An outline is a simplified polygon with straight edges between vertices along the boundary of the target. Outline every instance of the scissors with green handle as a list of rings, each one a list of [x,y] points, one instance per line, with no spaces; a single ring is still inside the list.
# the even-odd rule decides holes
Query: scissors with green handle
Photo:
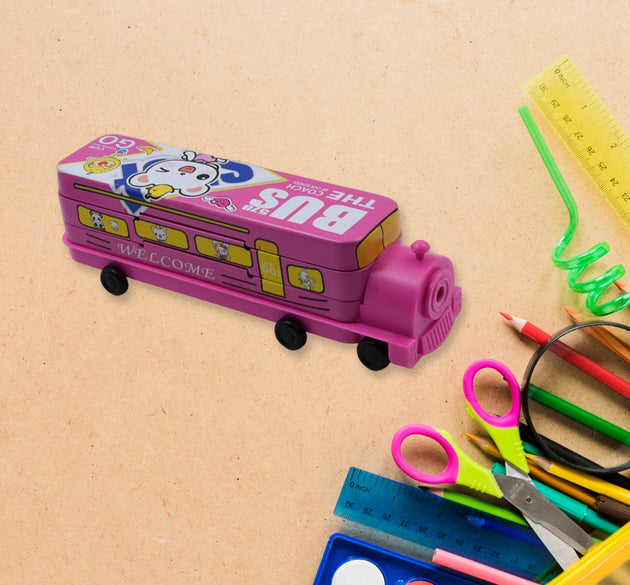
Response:
[[[529,475],[529,470],[519,432],[520,396],[520,387],[513,373],[501,362],[489,359],[481,359],[467,367],[463,380],[464,394],[468,413],[483,426],[495,443],[505,461],[506,475],[493,474],[491,470],[471,459],[455,442],[451,434],[446,431],[422,424],[409,424],[398,430],[392,441],[392,454],[397,465],[411,478],[425,484],[454,483],[507,500],[518,509],[561,567],[565,569],[579,559],[576,551],[583,553],[595,543],[591,537],[536,489]],[[511,408],[506,414],[499,416],[492,415],[482,408],[475,394],[474,379],[478,372],[487,368],[497,371],[507,382],[511,395]],[[443,448],[447,457],[447,465],[442,472],[435,474],[426,473],[412,466],[402,453],[402,443],[411,436],[421,436],[434,440]]]

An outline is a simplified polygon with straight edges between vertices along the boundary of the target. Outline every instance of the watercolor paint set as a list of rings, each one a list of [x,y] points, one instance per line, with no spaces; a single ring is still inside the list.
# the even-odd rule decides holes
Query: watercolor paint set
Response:
[[[475,585],[483,582],[482,581],[458,575],[429,563],[409,557],[337,532],[330,537],[313,585]]]

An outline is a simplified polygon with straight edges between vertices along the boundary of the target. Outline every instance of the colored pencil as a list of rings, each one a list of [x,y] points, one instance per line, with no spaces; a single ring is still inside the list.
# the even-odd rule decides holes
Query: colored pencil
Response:
[[[529,455],[528,460],[532,461],[545,470],[551,473],[585,488],[610,497],[622,503],[630,505],[630,491],[610,483],[603,479],[568,467],[541,456],[533,456]]]
[[[541,493],[557,507],[570,517],[577,522],[583,523],[608,535],[612,534],[618,530],[620,526],[609,520],[590,508],[586,505],[565,494],[554,489],[536,480],[532,480],[537,490]],[[492,473],[505,474],[505,466],[499,462],[492,465]]]
[[[534,463],[530,462],[529,466],[530,472],[530,476],[590,507],[594,507],[596,503],[596,495],[574,484],[547,472]],[[501,455],[495,445],[489,439],[466,433],[473,443],[485,453],[496,459],[501,459]]]
[[[528,396],[532,399],[562,414],[623,444],[630,446],[630,432],[618,426],[611,422],[585,410],[570,402],[533,384],[529,384],[528,392]]]
[[[543,470],[535,462],[529,461],[529,468],[531,477],[560,492],[592,508],[599,513],[608,517],[620,525],[630,522],[630,506],[617,501],[607,496],[595,493]],[[490,440],[467,433],[467,435],[482,451],[495,458],[501,458],[499,451]],[[532,447],[528,442],[523,442],[527,453],[532,453]],[[536,454],[541,453],[536,448]]]
[[[426,490],[433,494],[469,507],[481,511],[488,513],[503,519],[523,525],[529,526],[522,516],[514,511],[485,501],[464,493],[446,489],[438,488],[429,488]]]
[[[630,383],[620,378],[613,373],[603,367],[561,341],[557,341],[548,348],[554,353],[563,359],[624,396],[630,399]],[[542,346],[549,342],[553,337],[532,323],[523,319],[501,312],[502,316],[519,332]]]
[[[435,564],[496,585],[535,585],[534,581],[527,580],[522,578],[489,566],[438,548],[435,548],[432,559]],[[427,581],[421,581],[421,583],[427,583]]]
[[[630,505],[624,504],[604,495],[592,492],[547,472],[538,467],[536,463],[529,461],[530,475],[550,486],[563,492],[588,505],[600,513],[611,518],[621,525],[630,522]],[[599,476],[616,485],[630,489],[630,479],[617,473],[610,473]],[[542,451],[527,441],[523,441],[525,452],[531,455],[541,455]],[[523,424],[520,427],[522,435],[529,435],[530,431],[528,426]],[[597,464],[583,458],[585,463],[596,468]],[[563,482],[561,484],[553,482]]]
[[[602,466],[543,435],[538,432],[538,436],[543,441],[556,456],[571,464],[598,470],[604,469]],[[522,438],[526,453],[534,455],[541,455],[540,450],[543,447],[528,425],[524,423],[519,423],[519,430]],[[630,478],[620,474],[612,472],[608,473],[597,473],[597,476],[613,484],[630,490]],[[530,449],[531,443],[535,450]]]
[[[603,325],[594,325],[583,328],[584,330],[623,359],[630,363],[630,346],[626,342],[613,332],[610,328]],[[565,307],[565,310],[575,324],[579,324],[584,322],[579,313]]]
[[[622,525],[630,522],[630,506],[617,501],[607,496],[601,494],[597,496],[594,508],[599,512],[613,519]]]
[[[547,456],[547,452],[542,449],[542,448],[534,446],[534,445],[524,440],[522,440],[523,446],[526,453],[528,453],[536,455]]]

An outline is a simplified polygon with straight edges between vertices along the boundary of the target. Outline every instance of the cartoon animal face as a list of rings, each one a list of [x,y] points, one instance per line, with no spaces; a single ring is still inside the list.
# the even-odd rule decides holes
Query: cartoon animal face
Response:
[[[165,227],[152,225],[151,228],[152,231],[154,236],[158,241],[162,242],[166,242],[167,238],[167,231]]]
[[[313,290],[314,286],[314,282],[312,278],[308,274],[307,270],[302,270],[298,275],[298,277],[303,287],[308,290]]]
[[[229,244],[215,240],[213,240],[213,245],[217,254],[221,259],[225,260],[229,260]]]
[[[104,229],[104,223],[103,218],[101,213],[95,211],[91,211],[90,214],[91,220],[94,227],[98,229]]]
[[[156,199],[170,194],[191,197],[198,197],[210,191],[211,185],[219,176],[219,165],[203,160],[195,160],[196,154],[187,150],[183,154],[181,159],[167,159],[155,163],[142,172],[131,175],[128,179],[129,184],[138,187],[143,187],[147,189],[147,196]]]

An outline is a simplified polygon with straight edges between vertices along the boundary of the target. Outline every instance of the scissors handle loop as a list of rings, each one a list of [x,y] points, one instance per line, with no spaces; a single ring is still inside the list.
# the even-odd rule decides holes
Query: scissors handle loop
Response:
[[[466,370],[463,379],[463,389],[466,400],[479,419],[492,426],[501,428],[518,426],[520,409],[520,386],[514,375],[508,367],[500,361],[492,359],[481,359],[472,363]],[[511,409],[505,414],[500,416],[496,416],[489,413],[481,406],[476,396],[474,386],[474,378],[482,369],[492,369],[500,373],[507,383],[511,394]]]
[[[400,428],[394,436],[391,447],[394,460],[401,470],[413,479],[425,484],[442,484],[447,483],[463,485],[479,491],[493,495],[500,498],[502,493],[491,472],[467,456],[458,446],[447,431],[441,430],[424,424],[410,424]],[[409,463],[402,453],[402,442],[413,435],[426,437],[435,441],[443,448],[447,456],[447,466],[441,473],[431,474],[422,472]]]
[[[411,478],[423,483],[430,484],[455,483],[457,479],[459,470],[459,463],[456,451],[451,441],[450,435],[445,431],[440,432],[433,427],[422,424],[409,424],[400,428],[395,434],[393,438],[391,447],[394,460],[400,469]],[[441,472],[437,474],[431,474],[422,472],[409,463],[402,453],[402,445],[405,440],[412,436],[423,436],[434,440],[443,448],[446,453],[448,462],[446,468]]]
[[[481,359],[472,363],[465,372],[463,380],[463,386],[467,409],[470,416],[479,422],[493,440],[505,460],[509,461],[526,474],[530,472],[520,435],[519,428],[519,420],[521,401],[520,386],[511,370],[503,363],[493,359]],[[474,379],[478,372],[487,368],[498,371],[507,383],[511,394],[511,409],[505,414],[500,416],[490,415],[480,404],[476,396],[474,388]]]

